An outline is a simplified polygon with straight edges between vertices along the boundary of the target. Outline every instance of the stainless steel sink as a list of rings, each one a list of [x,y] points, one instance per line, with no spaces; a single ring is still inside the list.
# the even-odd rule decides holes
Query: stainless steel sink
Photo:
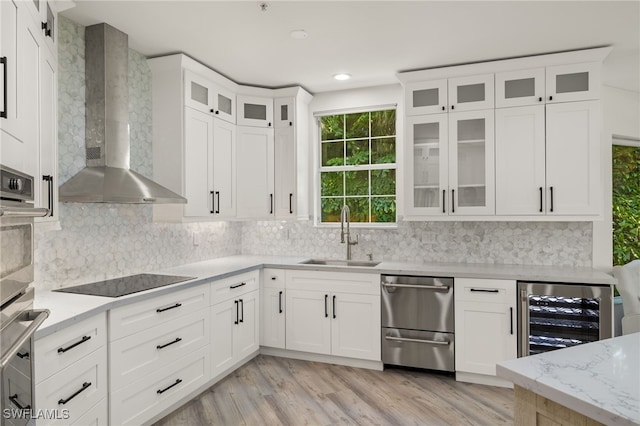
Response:
[[[316,265],[339,266],[344,266],[367,267],[373,267],[377,266],[380,262],[374,261],[346,260],[340,260],[318,259],[310,259],[299,263],[301,264]]]

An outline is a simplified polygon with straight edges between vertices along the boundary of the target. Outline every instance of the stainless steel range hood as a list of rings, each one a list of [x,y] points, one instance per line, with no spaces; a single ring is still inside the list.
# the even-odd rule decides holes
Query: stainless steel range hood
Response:
[[[128,86],[128,35],[106,24],[102,23],[85,28],[86,123],[85,127],[86,167],[59,187],[59,201],[89,203],[187,203],[185,198],[139,174],[129,169],[130,161]]]

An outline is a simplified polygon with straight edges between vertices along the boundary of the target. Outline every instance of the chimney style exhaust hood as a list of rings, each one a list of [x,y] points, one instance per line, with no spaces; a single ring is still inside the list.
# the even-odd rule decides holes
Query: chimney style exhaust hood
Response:
[[[85,32],[86,122],[85,127],[86,167],[59,187],[59,200],[66,202],[97,203],[133,203],[137,204],[156,203],[186,203],[187,199],[129,169],[130,163],[129,119],[128,104],[128,36],[115,28],[103,23],[86,27]]]

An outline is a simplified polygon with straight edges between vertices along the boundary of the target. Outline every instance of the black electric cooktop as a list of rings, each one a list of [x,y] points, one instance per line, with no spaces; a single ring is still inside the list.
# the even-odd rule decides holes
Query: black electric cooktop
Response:
[[[111,297],[118,297],[160,287],[194,279],[195,277],[149,274],[139,274],[130,276],[107,280],[76,286],[58,289],[53,291],[89,295]]]

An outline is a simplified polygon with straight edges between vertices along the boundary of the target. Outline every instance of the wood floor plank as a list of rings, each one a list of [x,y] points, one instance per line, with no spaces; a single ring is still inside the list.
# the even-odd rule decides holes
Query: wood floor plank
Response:
[[[460,425],[513,425],[513,390],[458,382],[453,377],[417,370],[391,368],[379,371],[260,355],[194,399],[158,422],[155,426],[194,425],[377,425],[431,425],[435,426]]]

